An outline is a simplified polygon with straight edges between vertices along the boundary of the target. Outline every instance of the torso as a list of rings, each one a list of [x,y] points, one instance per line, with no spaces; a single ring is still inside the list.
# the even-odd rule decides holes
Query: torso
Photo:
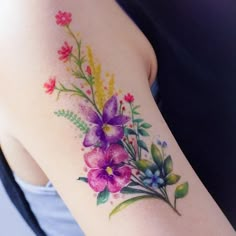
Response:
[[[12,170],[19,178],[28,183],[39,186],[45,186],[49,180],[48,179],[47,177],[32,157],[19,142],[13,137],[6,133],[0,132],[0,140],[4,154],[8,163]]]

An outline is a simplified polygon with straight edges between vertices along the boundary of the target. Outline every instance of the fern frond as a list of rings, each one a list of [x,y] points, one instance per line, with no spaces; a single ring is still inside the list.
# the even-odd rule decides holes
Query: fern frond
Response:
[[[82,133],[86,134],[89,130],[89,128],[87,124],[79,117],[74,112],[67,110],[62,109],[57,111],[56,111],[53,113],[59,117],[63,117],[70,121],[71,122],[78,128],[79,128]]]

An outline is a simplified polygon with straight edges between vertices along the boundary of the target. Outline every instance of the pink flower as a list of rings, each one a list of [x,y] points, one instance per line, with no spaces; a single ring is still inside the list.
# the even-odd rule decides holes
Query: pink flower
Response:
[[[61,26],[67,26],[71,23],[72,19],[72,14],[68,12],[66,12],[58,11],[58,12],[55,17],[56,19],[56,23]]]
[[[48,82],[44,83],[44,88],[47,90],[45,92],[49,94],[52,94],[56,86],[56,77],[50,77]]]
[[[117,144],[112,144],[114,145],[109,146],[107,150],[104,150],[100,148],[96,148],[89,152],[84,155],[85,161],[87,165],[91,169],[88,174],[88,182],[91,188],[96,192],[101,192],[107,187],[108,191],[114,193],[119,192],[123,187],[129,183],[131,176],[131,169],[127,166],[125,166],[124,161],[128,159],[128,154],[121,146]]]
[[[85,91],[87,92],[86,93],[89,95],[91,95],[91,90],[89,89]]]
[[[63,46],[62,46],[60,50],[58,50],[59,58],[59,60],[66,62],[69,58],[70,54],[71,55],[73,47],[71,46],[65,41]]]
[[[90,66],[87,66],[86,69],[87,74],[90,76],[92,75],[92,71]]]
[[[124,96],[125,101],[129,103],[132,103],[134,100],[134,96],[129,93],[128,94]]]

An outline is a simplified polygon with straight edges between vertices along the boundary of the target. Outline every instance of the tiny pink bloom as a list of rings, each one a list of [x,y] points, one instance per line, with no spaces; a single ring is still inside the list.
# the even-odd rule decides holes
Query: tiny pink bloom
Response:
[[[45,90],[46,88],[45,92],[49,94],[52,94],[56,86],[56,77],[50,77],[48,82],[45,82],[44,85]]]
[[[69,58],[72,52],[73,47],[71,46],[65,41],[63,46],[62,46],[60,50],[58,50],[59,57],[59,61],[60,60],[64,62],[66,62]]]
[[[128,154],[120,145],[116,144],[112,144],[106,151],[100,148],[96,148],[83,156],[88,167],[91,168],[88,174],[88,182],[91,188],[96,192],[101,192],[107,187],[108,191],[112,193],[116,193],[120,191],[123,187],[129,183],[131,176],[131,171],[130,167],[124,165],[124,161],[128,160]]]
[[[125,101],[129,103],[132,103],[134,100],[134,96],[129,93],[128,94],[124,96]]]
[[[56,19],[56,23],[61,26],[67,26],[71,23],[72,19],[72,14],[68,12],[66,12],[58,11],[58,12],[55,17]]]
[[[92,75],[92,71],[90,66],[87,66],[86,69],[87,74],[90,76]]]
[[[89,95],[91,95],[91,90],[87,90],[86,93]]]

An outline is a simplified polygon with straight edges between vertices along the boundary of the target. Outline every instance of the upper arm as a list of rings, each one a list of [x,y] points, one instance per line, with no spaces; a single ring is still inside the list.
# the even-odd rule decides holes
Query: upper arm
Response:
[[[19,6],[11,7],[18,11],[21,21],[12,20],[5,35],[1,36],[6,44],[1,59],[6,66],[3,70],[3,93],[8,99],[4,102],[11,131],[21,142],[48,176],[80,225],[87,235],[189,235],[222,234],[233,235],[230,227],[221,212],[202,185],[186,160],[171,134],[155,104],[149,89],[148,78],[155,76],[155,55],[143,35],[113,1],[105,0],[97,2],[93,1],[76,2],[71,0],[66,2],[60,1],[52,1],[45,3],[33,3],[24,9]],[[72,18],[68,15],[68,27],[62,26],[64,18],[55,23],[55,16],[59,10],[72,13]],[[15,36],[20,32],[18,39],[5,40],[10,36]],[[14,54],[17,59],[8,63]],[[50,96],[44,93],[53,89]],[[178,199],[175,207],[174,195]],[[200,230],[196,221],[203,226]],[[215,229],[215,225],[220,225],[223,227]],[[61,48],[65,41],[69,44]],[[126,96],[129,92],[133,96]]]

